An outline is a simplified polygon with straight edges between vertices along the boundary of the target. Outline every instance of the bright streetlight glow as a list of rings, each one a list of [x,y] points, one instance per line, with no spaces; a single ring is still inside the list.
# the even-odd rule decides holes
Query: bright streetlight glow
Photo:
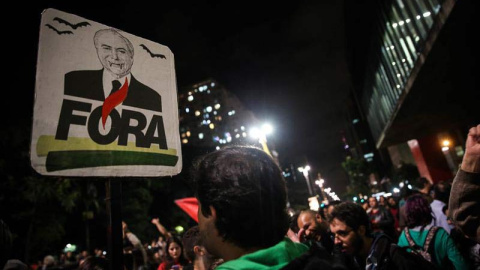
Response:
[[[265,124],[263,124],[262,127],[262,133],[266,135],[272,134],[273,133],[273,129],[272,125],[271,125],[267,123]]]
[[[256,139],[257,139],[261,137],[261,131],[257,128],[253,127],[255,128],[251,128],[250,131],[249,135],[253,138]]]
[[[298,170],[299,172],[303,173],[304,176],[307,183],[308,190],[310,195],[313,195],[312,189],[311,187],[309,173],[310,169],[311,169],[309,165],[304,166],[306,167],[299,167]]]

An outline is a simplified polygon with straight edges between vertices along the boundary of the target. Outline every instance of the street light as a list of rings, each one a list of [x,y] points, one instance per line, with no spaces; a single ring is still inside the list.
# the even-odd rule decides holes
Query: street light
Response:
[[[256,127],[251,128],[250,132],[250,136],[255,139],[258,139],[259,143],[261,144],[264,151],[271,156],[273,156],[272,155],[269,149],[268,149],[266,136],[272,134],[273,132],[273,128],[270,124],[266,123],[262,125],[261,129],[260,129]]]
[[[298,168],[299,172],[303,173],[304,176],[307,183],[308,190],[311,197],[313,194],[312,189],[310,183],[309,173],[310,169],[311,169],[309,165],[304,166],[306,167],[300,167]]]

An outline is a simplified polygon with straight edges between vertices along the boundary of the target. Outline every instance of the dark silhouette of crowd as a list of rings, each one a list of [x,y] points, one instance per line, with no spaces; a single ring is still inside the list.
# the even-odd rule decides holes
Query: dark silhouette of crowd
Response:
[[[463,161],[453,182],[443,182],[433,183],[425,178],[418,179],[418,187],[404,186],[400,196],[373,196],[359,202],[341,201],[332,201],[317,210],[305,209],[297,212],[287,211],[287,189],[281,171],[270,155],[259,149],[251,147],[227,147],[203,156],[194,164],[192,172],[192,183],[198,203],[198,225],[191,228],[182,236],[169,232],[156,217],[150,222],[158,229],[159,238],[145,244],[129,229],[127,223],[123,222],[124,266],[126,270],[148,270],[269,269],[366,269],[370,270],[389,269],[480,269],[480,124],[469,131]],[[107,269],[107,261],[102,250],[98,249],[91,255],[86,251],[76,255],[70,252],[64,253],[58,258],[48,254],[41,263],[29,269]],[[1,221],[2,257],[3,269],[28,269],[27,265],[13,258],[6,257],[8,245],[12,241],[7,226]]]

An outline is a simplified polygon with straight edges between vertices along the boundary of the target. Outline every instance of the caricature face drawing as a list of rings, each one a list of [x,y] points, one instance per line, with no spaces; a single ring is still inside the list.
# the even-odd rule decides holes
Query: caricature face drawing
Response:
[[[114,30],[110,29],[104,29],[106,30],[101,30],[96,33],[94,38],[94,42],[97,52],[98,57],[105,70],[109,71],[113,75],[119,78],[123,77],[130,73],[131,68],[133,64],[133,59],[134,53],[133,46],[130,41]]]

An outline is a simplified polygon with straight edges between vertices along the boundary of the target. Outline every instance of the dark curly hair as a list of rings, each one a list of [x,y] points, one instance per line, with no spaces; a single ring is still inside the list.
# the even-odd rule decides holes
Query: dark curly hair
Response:
[[[235,146],[222,149],[203,156],[194,167],[194,183],[196,196],[201,204],[202,215],[211,216],[210,205],[216,210],[217,217],[215,223],[216,227],[223,239],[243,248],[257,247],[262,248],[273,246],[283,239],[288,229],[289,218],[286,210],[287,196],[285,181],[279,168],[270,156],[258,148],[241,146]]]
[[[182,241],[184,249],[184,254],[187,259],[193,262],[196,256],[195,252],[194,251],[194,247],[200,245],[199,229],[198,226],[193,226],[195,227],[191,227],[184,235],[183,234]]]
[[[355,231],[357,231],[361,225],[364,225],[366,230],[366,236],[371,236],[372,232],[371,225],[369,218],[366,212],[363,207],[357,204],[350,202],[342,202],[334,207],[331,213],[329,221],[330,222],[335,218],[339,220],[344,223]]]
[[[418,226],[425,226],[431,223],[432,219],[432,212],[431,207],[424,195],[420,194],[416,194],[409,197],[406,201],[405,206],[406,220],[406,224],[408,228],[412,228]]]

